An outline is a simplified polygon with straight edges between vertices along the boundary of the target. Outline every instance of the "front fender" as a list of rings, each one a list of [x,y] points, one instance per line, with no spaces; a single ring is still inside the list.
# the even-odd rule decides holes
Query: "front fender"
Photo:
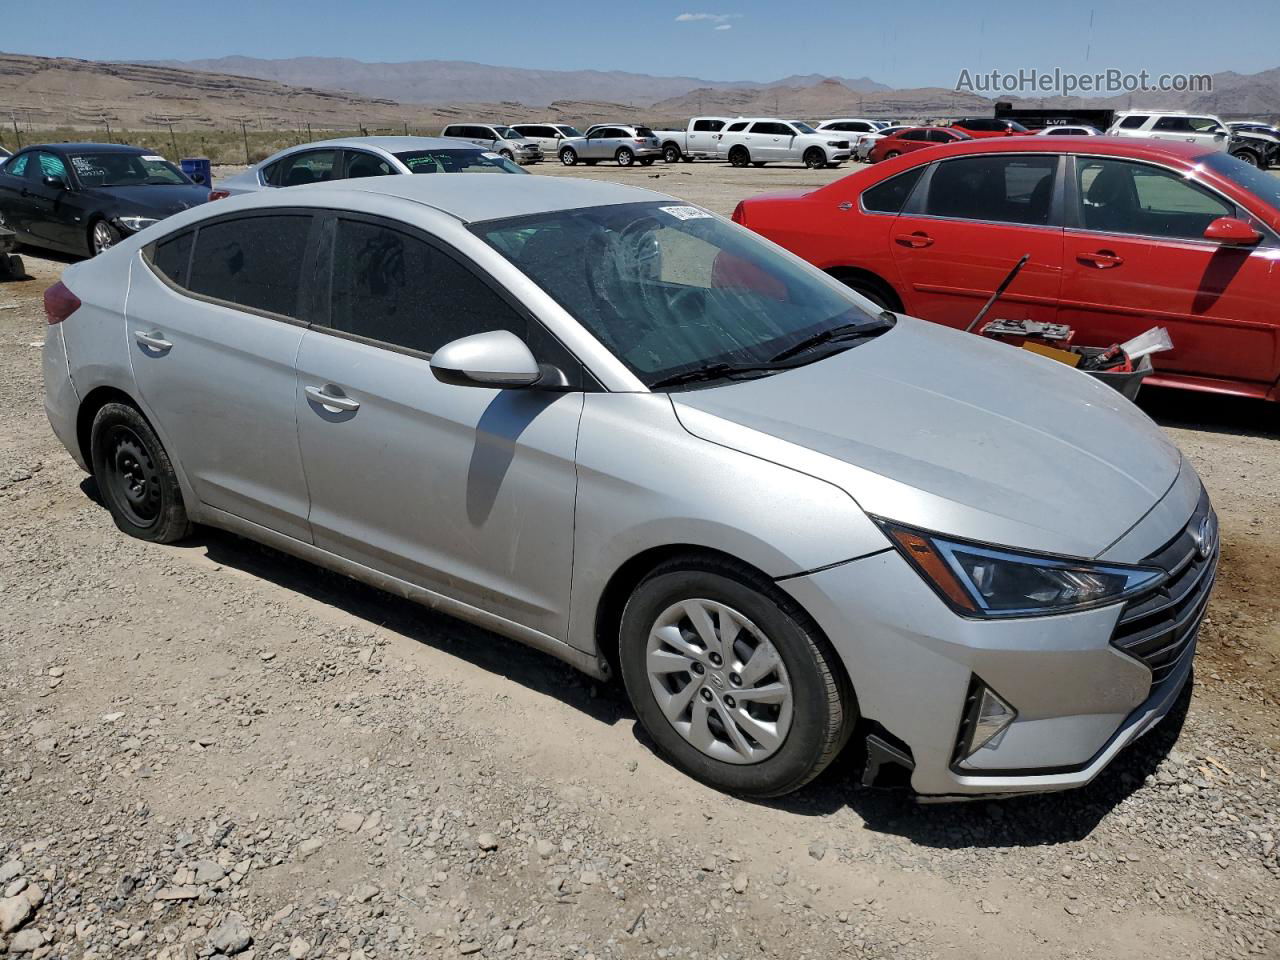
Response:
[[[693,436],[679,423],[669,396],[659,394],[600,393],[586,396],[577,449],[578,487],[574,535],[574,563],[568,643],[588,653],[596,652],[595,617],[608,580],[629,560],[649,550],[676,545],[704,548],[733,556],[778,579],[884,549],[889,543],[848,494],[834,484],[781,465]]]

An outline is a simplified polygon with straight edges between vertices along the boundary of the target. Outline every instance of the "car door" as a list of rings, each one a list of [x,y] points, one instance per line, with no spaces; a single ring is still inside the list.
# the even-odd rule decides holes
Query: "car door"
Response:
[[[757,161],[774,162],[792,159],[789,155],[789,149],[792,131],[785,124],[769,121],[757,121],[752,126],[749,133],[748,142],[752,160]]]
[[[10,158],[0,170],[0,223],[9,227],[22,239],[29,236],[29,222],[33,203],[29,188],[30,182],[37,174],[39,167],[35,160],[35,151],[27,151]]]
[[[693,124],[686,138],[686,152],[703,154],[716,152],[717,135],[725,125],[725,121],[712,119],[697,119]]]
[[[993,310],[990,319],[1055,321],[1062,280],[1063,232],[1061,216],[1059,157],[1043,153],[1019,154],[989,153],[943,160],[932,164],[893,227],[891,247],[907,312],[949,326],[965,328],[1024,253],[1031,258]]]
[[[27,179],[28,231],[35,243],[78,253],[85,252],[88,244],[87,231],[92,208],[91,198],[77,188],[63,158],[49,151],[37,151],[33,158],[35,176]]]
[[[1150,135],[1151,139],[1198,144],[1210,149],[1223,147],[1226,141],[1226,132],[1211,118],[1172,115],[1157,117],[1152,125]]]
[[[132,262],[125,317],[134,377],[149,413],[202,504],[302,541],[309,541],[308,498],[297,437],[295,360],[305,327],[302,316],[303,278],[312,276],[306,261],[312,213],[273,209],[270,214],[243,214],[206,222],[158,241]]]
[[[575,447],[584,396],[578,391],[501,390],[449,385],[436,380],[429,367],[429,353],[455,338],[497,329],[515,331],[542,360],[554,346],[534,320],[440,242],[396,223],[343,213],[330,220],[332,274],[327,316],[304,336],[298,358],[297,424],[311,497],[310,521],[317,547],[556,637],[565,636],[576,488]]]
[[[1267,238],[1257,247],[1229,247],[1203,239],[1206,225],[1221,216],[1250,217],[1232,201],[1172,170],[1152,164],[1115,158],[1078,156],[1069,183],[1068,226],[1065,233],[1062,321],[1077,328],[1076,343],[1104,346],[1124,341],[1158,324],[1168,328],[1174,350],[1153,357],[1157,370],[1191,376],[1265,384],[1276,380],[1280,334],[1274,306],[1280,299],[1280,251],[1270,230],[1262,229]]]

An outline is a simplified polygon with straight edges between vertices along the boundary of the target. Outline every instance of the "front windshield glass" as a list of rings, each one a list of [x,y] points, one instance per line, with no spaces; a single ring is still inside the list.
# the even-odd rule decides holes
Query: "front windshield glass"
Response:
[[[192,181],[161,156],[133,154],[121,152],[71,154],[69,160],[81,184],[87,188],[145,185],[191,185]]]
[[[575,138],[582,137],[582,133],[577,128],[570,125],[557,125],[556,129],[557,129],[566,137],[570,137]]]
[[[447,173],[461,172],[474,173],[527,173],[523,168],[500,155],[478,150],[446,149],[432,149],[395,153],[396,157],[414,174]]]
[[[1196,160],[1203,166],[1234,182],[1265,202],[1275,211],[1280,212],[1280,178],[1222,151],[1212,151]]]
[[[672,200],[614,205],[548,213],[477,224],[470,228],[551,296],[648,385],[707,366],[758,367],[776,362],[779,354],[798,346],[801,353],[777,369],[821,358],[831,352],[831,344],[808,350],[803,344],[827,330],[881,332],[886,324],[864,301],[832,284],[814,270],[780,255],[756,235],[692,206]]]
[[[813,127],[801,121],[790,121],[793,127],[794,127],[802,134],[812,134],[817,132]]]
[[[498,126],[494,128],[500,137],[504,139],[520,139],[524,136],[514,129],[508,126]]]

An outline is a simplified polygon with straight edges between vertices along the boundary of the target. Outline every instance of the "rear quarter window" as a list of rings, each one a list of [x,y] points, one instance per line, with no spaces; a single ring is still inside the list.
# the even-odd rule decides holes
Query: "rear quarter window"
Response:
[[[869,212],[895,214],[900,212],[927,165],[920,165],[873,186],[864,191],[861,197],[863,208]]]
[[[177,286],[186,288],[188,281],[188,275],[195,234],[195,230],[188,230],[157,242],[152,248],[150,254],[150,261],[154,269]]]

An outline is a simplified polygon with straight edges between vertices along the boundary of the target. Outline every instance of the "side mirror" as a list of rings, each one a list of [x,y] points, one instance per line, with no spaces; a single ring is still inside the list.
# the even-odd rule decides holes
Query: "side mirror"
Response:
[[[61,190],[67,190],[68,186],[64,178],[52,175],[47,175],[43,177],[44,185],[51,188]]]
[[[1263,238],[1260,233],[1243,220],[1231,217],[1221,217],[1212,221],[1205,230],[1203,234],[1205,239],[1228,246],[1254,246]]]
[[[532,387],[542,378],[542,372],[527,345],[516,334],[503,330],[496,330],[464,337],[450,342],[435,351],[430,360],[430,367],[435,377],[442,382],[453,385],[504,389]]]

